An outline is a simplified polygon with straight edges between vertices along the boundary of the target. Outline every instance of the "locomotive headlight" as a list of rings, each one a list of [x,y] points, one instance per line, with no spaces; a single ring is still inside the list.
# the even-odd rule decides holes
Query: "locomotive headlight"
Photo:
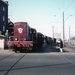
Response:
[[[26,39],[27,38],[24,38],[24,42]]]
[[[14,39],[17,41],[17,38]]]

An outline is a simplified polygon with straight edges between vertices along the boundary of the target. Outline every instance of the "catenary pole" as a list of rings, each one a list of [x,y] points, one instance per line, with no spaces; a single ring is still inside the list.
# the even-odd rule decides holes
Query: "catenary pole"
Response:
[[[65,43],[65,34],[64,23],[64,11],[63,14],[63,47]]]

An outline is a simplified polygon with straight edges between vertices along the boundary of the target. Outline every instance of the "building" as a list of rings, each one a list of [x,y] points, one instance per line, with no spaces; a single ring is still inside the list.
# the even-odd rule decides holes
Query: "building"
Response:
[[[10,19],[8,19],[8,30],[7,28],[9,35],[13,35],[14,29],[14,24],[11,20],[10,22]]]
[[[0,34],[5,35],[5,33],[8,28],[8,1],[6,1],[0,0]]]

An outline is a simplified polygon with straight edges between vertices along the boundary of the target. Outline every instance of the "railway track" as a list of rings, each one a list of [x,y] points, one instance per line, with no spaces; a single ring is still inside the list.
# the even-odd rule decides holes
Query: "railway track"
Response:
[[[12,60],[14,59],[10,59],[14,62],[11,63],[10,64],[11,66],[7,68],[0,69],[0,72],[6,72],[2,75],[8,75],[8,74],[16,64],[20,61],[21,61],[22,58],[26,56],[27,53],[13,53],[11,54],[6,56],[0,59],[0,63],[5,62],[4,61],[5,59],[8,63],[9,61],[7,60],[11,60],[9,59],[13,57],[14,58],[13,56],[16,56],[14,57],[18,56],[16,60],[14,61]],[[2,64],[0,64],[0,65],[1,65]],[[5,65],[5,64],[4,63],[4,65]]]
[[[54,52],[57,52],[61,57],[75,66],[75,62],[74,62],[70,59],[62,54],[62,53],[57,51],[54,47],[51,46],[51,48]],[[71,52],[68,52],[69,55],[71,55],[71,54],[73,55]],[[70,48],[70,49],[72,49]],[[69,46],[70,47],[70,46]],[[75,56],[75,55],[74,56]]]
[[[0,69],[0,72],[3,72],[4,74],[0,74],[0,75],[8,75],[13,72],[11,72],[17,66],[20,64],[20,62],[23,60],[23,58],[27,56],[27,53],[12,53],[11,55],[9,55],[1,59],[0,64],[3,63],[5,60],[6,62],[10,62],[11,61],[12,63],[10,63],[10,65],[8,65],[7,64],[5,65],[4,64],[1,66],[6,67],[6,68]],[[75,62],[73,61],[74,58],[72,60],[69,58],[69,56],[66,56],[66,53],[61,53],[61,52],[59,52],[52,46],[52,47],[49,47],[49,50],[51,48],[55,54],[56,53],[57,55],[59,55],[59,58],[61,58],[62,61],[65,60],[71,64],[75,66]],[[13,59],[10,59],[15,57],[15,60],[13,61]],[[43,52],[42,52],[43,53]],[[70,54],[70,53],[69,54]],[[53,60],[53,59],[52,59]],[[3,60],[3,61],[2,61]],[[11,60],[12,60],[12,61]],[[4,66],[3,65],[4,65]]]
[[[8,69],[4,75],[7,75],[11,70],[22,58],[26,56],[27,53],[24,53],[13,65]]]
[[[6,56],[0,59],[0,61],[1,61],[15,54],[16,53],[12,53],[12,54]]]

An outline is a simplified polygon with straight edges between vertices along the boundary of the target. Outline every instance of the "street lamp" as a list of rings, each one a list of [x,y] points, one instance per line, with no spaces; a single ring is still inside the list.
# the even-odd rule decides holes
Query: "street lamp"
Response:
[[[73,15],[69,15],[64,22],[70,17]]]
[[[71,16],[73,15],[69,15],[64,22],[64,11],[63,13],[63,47],[65,43],[65,35],[64,24],[67,19]]]

